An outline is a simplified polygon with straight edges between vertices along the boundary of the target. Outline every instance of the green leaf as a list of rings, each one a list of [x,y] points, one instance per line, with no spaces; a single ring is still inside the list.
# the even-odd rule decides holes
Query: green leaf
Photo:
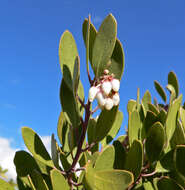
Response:
[[[144,189],[147,190],[154,190],[154,189],[151,182],[149,181],[144,183],[143,182]]]
[[[141,102],[142,102],[142,104],[144,108],[144,114],[146,117],[146,112],[149,110],[148,105],[150,102],[151,104],[151,95],[149,91],[147,90],[144,95]]]
[[[68,87],[72,92],[73,90],[73,78],[74,68],[75,62],[78,56],[78,53],[75,41],[72,35],[69,31],[65,31],[61,37],[59,47],[59,57],[61,69],[63,76],[65,82]]]
[[[31,175],[31,178],[35,187],[40,190],[49,190],[49,189],[46,184],[46,183],[43,178],[42,176],[38,171],[34,170],[33,171]]]
[[[149,111],[150,111],[156,114],[156,115],[160,114],[160,113],[157,107],[154,105],[150,103],[148,103],[148,107]]]
[[[62,190],[60,189],[66,190],[70,190],[69,186],[66,180],[62,174],[58,171],[56,170],[52,170],[51,173],[51,178],[53,190]]]
[[[176,97],[176,92],[174,86],[173,86],[170,84],[169,83],[166,87],[167,89],[170,93],[170,103],[171,105],[173,101]]]
[[[28,149],[32,154],[34,157],[35,158],[47,165],[51,167],[54,167],[54,165],[52,161],[50,156],[47,151],[39,136],[30,128],[26,127],[23,127],[22,130],[22,134],[24,141],[25,144]]]
[[[100,190],[104,190],[102,189],[109,190],[124,190],[133,183],[133,177],[132,173],[127,171],[121,170],[108,170],[106,171],[101,171],[95,172],[94,179],[95,184],[95,188],[93,189]]]
[[[105,138],[101,141],[103,146],[107,145],[108,144],[115,138],[119,131],[122,123],[123,117],[123,113],[119,111],[118,111],[116,115],[116,117],[112,127],[109,132],[106,138]]]
[[[55,166],[55,167],[59,169],[59,161],[58,150],[57,149],[58,145],[56,140],[54,136],[54,134],[52,134],[51,141],[51,154],[53,162]]]
[[[127,135],[122,135],[118,137],[117,140],[118,141],[121,143],[123,143],[127,137]]]
[[[173,180],[168,177],[163,177],[157,181],[157,184],[158,190],[162,190],[166,189],[171,190],[183,190],[184,188],[179,185]]]
[[[172,137],[170,141],[171,148],[175,148],[177,146],[175,145],[185,144],[185,135],[184,130],[180,122],[178,120],[177,123],[176,128]]]
[[[89,39],[89,59],[92,67],[92,55],[94,43],[97,33],[97,32],[93,24],[91,22],[90,24]],[[82,29],[84,42],[85,42],[86,47],[87,49],[87,42],[88,44],[87,39],[88,39],[87,34],[88,36],[87,32],[88,24],[88,20],[86,19],[85,18]]]
[[[175,165],[176,169],[184,178],[185,180],[185,161],[184,163],[185,157],[185,145],[177,145],[176,148],[174,155]]]
[[[156,165],[155,170],[157,173],[165,173],[170,171],[166,169],[160,164],[162,163],[158,161]],[[173,160],[172,161],[173,163]],[[168,163],[167,162],[167,164],[168,164]]]
[[[107,146],[100,154],[97,158],[95,164],[95,166],[94,167],[96,171],[103,170],[113,169],[114,159],[115,155],[115,151],[113,146]]]
[[[130,146],[131,146],[134,140],[139,139],[139,135],[140,137],[139,133],[141,129],[141,124],[140,117],[138,111],[134,110],[136,111],[133,111],[133,112],[129,114],[128,132],[129,142]]]
[[[117,29],[117,24],[115,19],[111,14],[107,16],[101,25],[98,32],[94,42],[93,50],[92,55],[92,67],[94,71],[96,77],[99,78],[103,73],[104,69],[107,69],[108,65],[114,49],[116,41]]]
[[[8,183],[2,179],[0,177],[0,189],[3,190],[14,190],[14,188]]]
[[[162,107],[160,111],[160,112],[157,116],[157,121],[159,121],[163,124],[161,125],[165,125],[167,117],[167,113]]]
[[[16,171],[19,176],[22,177],[26,176],[31,174],[33,170],[35,170],[40,171],[40,170],[35,160],[28,152],[24,151],[17,151],[14,158],[14,163],[16,167]]]
[[[68,152],[70,151],[68,143],[68,137],[69,127],[69,123],[68,123],[64,112],[61,112],[58,120],[57,131],[58,136],[61,144],[62,144],[62,149],[64,152]]]
[[[131,146],[131,147],[128,152],[126,159],[125,165],[125,169],[133,173],[135,181],[136,179],[137,181],[138,175],[139,177],[142,168],[143,160],[143,150],[142,143],[140,141],[136,140],[134,140]]]
[[[172,172],[175,168],[174,161],[174,149],[172,149],[166,153],[162,158],[160,161],[161,164],[163,168],[165,168],[167,170],[171,170]]]
[[[124,53],[123,48],[121,43],[117,38],[116,43],[111,57],[110,66],[109,65],[108,69],[112,75],[112,73],[113,73],[115,77],[116,78],[120,80],[121,80],[122,75],[124,70]]]
[[[89,59],[89,51],[90,37],[90,24],[91,26],[90,15],[88,18],[87,24],[85,24],[86,28],[83,28],[83,30],[86,30],[82,32],[85,34],[85,38],[86,52],[86,66],[88,74],[89,74],[89,63],[88,65]],[[82,26],[84,27],[84,25]]]
[[[181,106],[180,108],[180,118],[183,126],[184,132],[185,130],[185,108],[184,110]]]
[[[31,187],[30,187],[19,177],[17,177],[17,183],[18,189],[23,190],[32,190]],[[29,182],[28,181],[28,183],[29,183]]]
[[[144,127],[146,134],[147,134],[149,130],[152,126],[157,120],[157,115],[154,113],[150,111],[147,111],[147,112],[144,122]]]
[[[95,181],[94,177],[95,173],[95,169],[93,168],[93,164],[94,164],[91,160],[90,163],[89,161],[85,167],[86,168],[85,171],[85,175],[83,180],[83,184],[85,188],[85,189],[90,190],[95,190],[94,185],[95,185]]]
[[[168,77],[168,84],[172,85],[174,87],[175,91],[176,97],[178,97],[179,91],[179,87],[177,78],[174,72],[170,71],[172,72],[169,72]]]
[[[78,55],[75,60],[74,68],[73,75],[73,90],[75,97],[77,94],[79,84],[80,74],[80,60]]]
[[[63,153],[61,151],[60,156],[60,160],[63,167],[65,171],[69,170],[71,166],[67,159],[67,156]]]
[[[88,143],[89,145],[94,142],[95,142],[95,139],[96,135],[95,137],[96,133],[95,134],[96,126],[96,120],[93,118],[91,118],[88,123],[87,134],[88,139]],[[92,153],[98,151],[99,149],[99,145],[97,142],[90,150]]]
[[[126,154],[127,154],[125,149],[122,144],[119,140],[117,140],[113,142],[113,144],[115,151],[115,156],[114,165],[114,169],[122,169],[123,171],[125,164],[126,158]]]
[[[91,118],[88,123],[87,134],[88,140],[88,144],[90,144],[96,141],[95,140],[96,135],[95,137],[96,124],[96,120],[93,118]]]
[[[165,126],[168,143],[170,141],[171,137],[172,137],[176,127],[177,119],[177,114],[181,104],[182,100],[182,95],[180,95],[170,106],[168,112],[166,122],[166,128]]]
[[[80,98],[82,101],[83,103],[84,101],[84,89],[82,84],[80,80],[79,83],[79,84],[77,93]],[[83,118],[84,108],[81,104],[77,99],[76,97],[77,106],[78,104],[78,109],[80,113],[80,114]]]
[[[164,128],[160,122],[157,122],[153,124],[148,133],[145,146],[146,148],[146,153],[150,162],[152,162],[158,160],[159,160],[160,156],[164,146],[165,142],[165,133]]]
[[[105,109],[101,112],[99,117],[98,118],[96,126],[95,134],[95,138],[94,141],[97,142],[101,141],[109,132],[111,128],[112,127],[115,120],[117,114],[118,108],[117,106],[114,106],[110,111]]]
[[[129,115],[129,112],[133,112],[134,110],[135,108],[136,110],[136,101],[131,99],[131,101],[130,99],[127,105],[127,111]]]
[[[155,81],[154,82],[155,88],[156,90],[159,94],[165,103],[166,103],[167,99],[166,93],[165,92],[163,88],[160,84],[159,82]]]
[[[60,91],[60,98],[63,111],[64,112],[66,113],[67,117],[68,117],[70,122],[73,126],[73,127],[77,127],[78,126],[80,121],[79,114],[75,98],[73,92],[69,90],[69,89],[63,77],[61,84]]]

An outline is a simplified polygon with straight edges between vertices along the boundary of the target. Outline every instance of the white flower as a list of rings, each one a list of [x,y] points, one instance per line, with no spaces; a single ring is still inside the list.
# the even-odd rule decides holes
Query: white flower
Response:
[[[99,89],[97,87],[93,86],[89,89],[89,97],[88,98],[90,102],[94,102],[92,101],[94,100]]]
[[[108,81],[104,81],[106,82],[103,82],[101,86],[102,90],[105,95],[109,95],[110,91],[111,93],[112,87],[112,86],[110,82]]]
[[[113,102],[114,101],[110,98],[106,98],[105,107],[105,109],[110,110],[111,110],[114,105]]]
[[[98,103],[101,108],[104,106],[106,101],[102,93],[103,92],[98,92],[96,96]]]
[[[111,82],[113,91],[118,92],[120,87],[120,81],[117,79],[113,79]]]
[[[120,97],[118,93],[115,93],[112,98],[114,106],[117,106],[118,105],[120,101]]]

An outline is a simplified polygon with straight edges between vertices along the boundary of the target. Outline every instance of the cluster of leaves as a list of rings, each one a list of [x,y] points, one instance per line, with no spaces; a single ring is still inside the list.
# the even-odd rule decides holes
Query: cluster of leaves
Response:
[[[159,83],[155,81],[155,87],[165,104],[159,104],[156,100],[152,103],[150,92],[146,92],[141,100],[139,91],[138,89],[137,100],[129,100],[127,107],[129,116],[128,127],[126,134],[115,139],[120,128],[123,118],[122,112],[118,110],[118,106],[114,106],[110,111],[103,109],[97,118],[92,116],[97,109],[92,110],[92,104],[87,100],[85,101],[83,86],[80,80],[80,61],[76,45],[73,36],[69,31],[65,31],[61,38],[59,48],[59,55],[62,74],[63,76],[60,89],[60,97],[62,109],[59,117],[57,129],[60,144],[58,144],[54,136],[51,137],[51,154],[50,156],[37,133],[30,128],[26,127],[22,128],[22,135],[26,146],[30,152],[22,151],[17,151],[14,160],[17,173],[17,182],[19,190],[104,190],[129,190],[133,189],[138,190],[145,190],[184,189],[185,185],[185,164],[184,160],[185,156],[185,108],[181,106],[182,100],[182,95],[179,96],[179,88],[176,76],[173,72],[169,72],[167,89],[170,91],[170,97],[168,105],[166,93]],[[110,14],[105,19],[97,31],[90,21],[90,17],[83,22],[83,35],[86,48],[86,65],[90,86],[97,84],[105,69],[114,74],[115,78],[120,80],[122,76],[124,68],[124,54],[122,46],[120,42],[117,38],[117,24],[115,18]],[[3,182],[0,188],[10,190],[14,189],[4,182]],[[92,81],[89,70],[89,61],[94,74],[94,78]]]

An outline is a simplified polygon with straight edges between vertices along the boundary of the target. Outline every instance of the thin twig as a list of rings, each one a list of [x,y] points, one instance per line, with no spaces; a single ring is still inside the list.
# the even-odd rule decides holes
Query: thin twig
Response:
[[[85,105],[85,120],[86,121],[82,122],[82,131],[80,139],[77,147],[77,151],[72,163],[71,168],[67,171],[68,175],[68,182],[71,186],[71,190],[73,188],[72,185],[73,185],[72,183],[72,179],[71,172],[72,174],[75,170],[75,167],[77,163],[82,152],[82,148],[86,133],[89,119],[91,114],[90,109],[91,102],[87,101],[89,102]]]
[[[75,168],[75,172],[81,171],[86,169],[84,168],[86,167],[81,167],[76,169]]]
[[[85,102],[77,95],[76,96],[78,100],[82,106],[83,107],[85,108],[87,106],[83,103]]]
[[[158,172],[157,171],[153,171],[152,173],[145,174],[141,174],[142,177],[149,177],[154,175]]]
[[[91,111],[91,114],[94,114],[99,108],[99,106],[96,106],[94,110]]]
[[[84,152],[91,149],[96,143],[94,142],[92,143],[91,144],[86,146],[86,148],[82,149],[82,152]]]

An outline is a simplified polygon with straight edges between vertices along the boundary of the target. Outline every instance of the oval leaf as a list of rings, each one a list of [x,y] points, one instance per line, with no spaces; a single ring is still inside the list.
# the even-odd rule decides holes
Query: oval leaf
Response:
[[[115,151],[113,146],[107,146],[103,151],[103,153],[102,151],[98,157],[97,157],[94,168],[97,170],[95,171],[104,170],[113,169],[114,159],[115,155]]]
[[[175,152],[174,158],[175,162],[175,165],[178,172],[183,176],[184,176],[184,180],[185,178],[185,161],[184,163],[185,157],[185,145],[177,145]]]
[[[127,171],[121,170],[111,170],[107,171],[101,171],[95,172],[94,178],[95,188],[97,190],[104,190],[102,189],[109,190],[125,190],[130,185],[133,183],[133,177],[132,173]]]
[[[134,110],[136,111],[134,111],[131,113],[129,113],[129,117],[128,132],[129,142],[130,146],[131,146],[134,140],[139,139],[139,135],[140,137],[139,133],[141,129],[141,124],[140,117],[138,111]]]
[[[171,190],[183,190],[184,188],[179,185],[173,180],[168,177],[163,177],[163,178],[158,180],[157,183],[158,190],[162,190],[166,189]]]
[[[73,75],[75,62],[77,57],[78,57],[78,53],[75,41],[72,35],[69,31],[65,31],[61,37],[59,47],[59,57],[61,69],[63,76],[64,79],[69,89],[73,91]]]
[[[70,122],[73,126],[73,127],[77,127],[80,121],[78,109],[76,102],[76,100],[72,91],[70,91],[63,77],[61,84],[60,91],[60,98],[63,111],[64,112],[66,113],[67,117],[68,117]]]
[[[96,77],[99,78],[103,73],[104,69],[108,68],[107,67],[113,52],[115,45],[116,41],[117,29],[117,24],[115,19],[111,14],[107,16],[103,22],[100,27],[94,43],[92,55],[92,67],[94,71]]]
[[[167,99],[166,93],[165,92],[163,88],[160,84],[159,82],[155,81],[154,82],[155,88],[156,90],[159,94],[165,103],[166,103]]]
[[[133,173],[135,181],[138,177],[141,171],[142,166],[143,162],[143,152],[142,143],[140,141],[136,140],[134,140],[128,153],[126,159],[125,165],[125,169]]]
[[[172,137],[176,127],[177,119],[177,114],[181,104],[182,100],[182,95],[181,95],[177,98],[179,99],[174,100],[174,101],[170,106],[168,112],[166,121],[166,125],[165,130],[166,128],[166,133],[168,142],[170,141],[171,137]]]
[[[35,170],[40,171],[40,170],[35,160],[28,152],[24,151],[17,151],[14,158],[14,163],[16,167],[16,171],[18,175],[18,176],[22,177],[26,177],[26,176],[31,174],[33,170]]]
[[[103,110],[102,111],[99,117],[98,118],[96,126],[95,134],[95,138],[94,141],[97,142],[101,141],[109,132],[111,128],[112,127],[115,120],[117,114],[118,108],[117,106],[114,106],[110,111],[105,109]]]
[[[52,170],[51,173],[51,179],[53,190],[59,190],[63,189],[64,190],[68,190],[70,189],[68,184],[66,180],[62,174],[58,171],[56,170]]]
[[[32,154],[35,158],[47,165],[51,167],[54,167],[54,165],[52,161],[50,156],[47,151],[39,136],[30,128],[26,127],[23,127],[22,130],[22,134],[24,141],[25,144],[28,149]]]
[[[124,68],[124,53],[123,48],[121,43],[117,38],[116,43],[111,57],[110,66],[109,65],[108,69],[112,75],[112,73],[113,73],[115,77],[116,78],[120,80],[121,80],[122,74],[123,76]]]
[[[148,133],[145,146],[146,147],[146,151],[148,158],[150,161],[151,162],[155,161],[159,159],[165,143],[165,135],[164,128],[160,122],[157,122],[153,124]]]
[[[172,85],[174,87],[175,91],[176,97],[178,97],[179,91],[179,87],[177,78],[174,72],[171,71],[168,75],[168,84]]]

